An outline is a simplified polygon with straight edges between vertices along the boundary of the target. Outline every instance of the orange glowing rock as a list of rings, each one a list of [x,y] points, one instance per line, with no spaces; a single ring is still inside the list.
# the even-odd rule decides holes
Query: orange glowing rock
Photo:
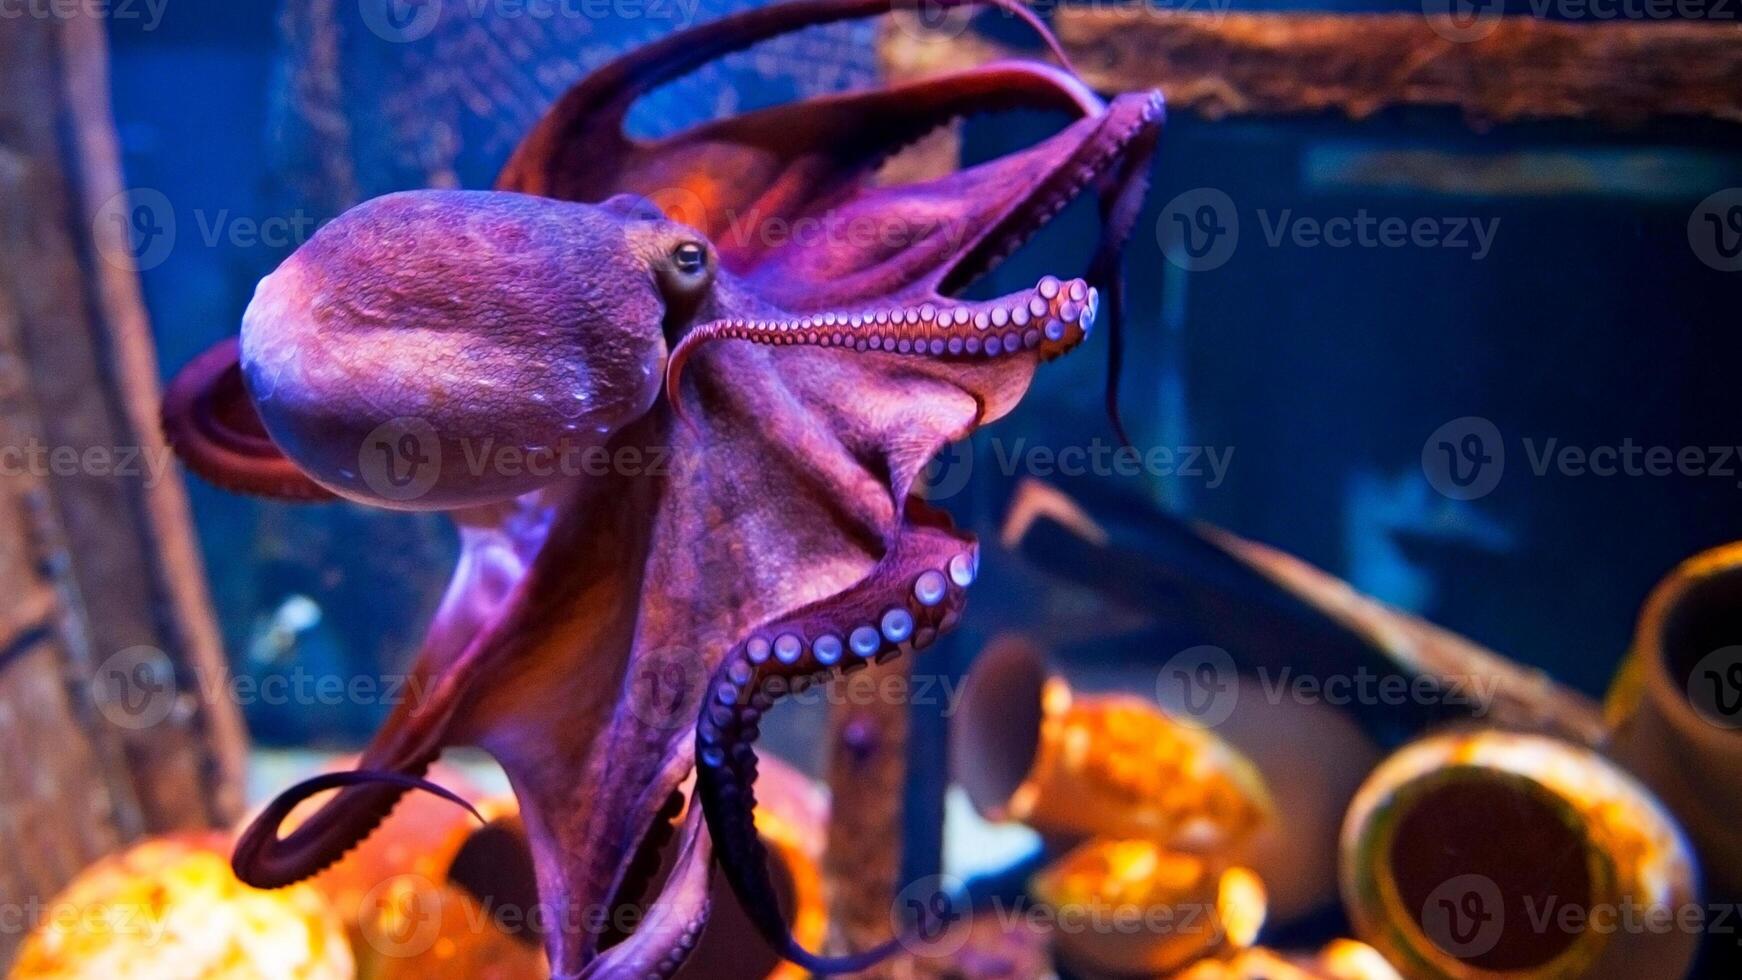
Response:
[[[338,916],[317,889],[304,884],[274,891],[259,891],[239,882],[230,871],[227,841],[219,834],[151,839],[87,868],[45,908],[10,974],[11,980],[159,980],[165,976],[206,980],[350,980],[354,975],[354,961]]]
[[[1220,868],[1203,858],[1169,851],[1153,841],[1095,840],[1076,848],[1032,879],[1029,891],[1050,909],[1054,940],[1062,957],[1078,968],[1115,975],[1153,975],[1182,968],[1200,958],[1246,948],[1253,943],[1265,917],[1266,900],[1263,885],[1251,871],[1241,868]]]
[[[359,949],[360,980],[427,980],[450,977],[472,980],[545,980],[550,974],[541,945],[519,939],[498,927],[489,908],[461,888],[404,875],[371,896],[369,907],[372,915],[363,929],[366,949]]]
[[[955,722],[951,769],[978,811],[989,820],[1022,822],[1044,834],[1069,841],[1093,837],[1155,840],[1176,851],[1233,856],[1276,816],[1262,777],[1248,759],[1212,731],[1171,716],[1147,699],[1125,694],[1081,695],[1062,677],[1048,674],[1040,652],[1021,638],[1007,637],[989,646],[973,666]]]
[[[1173,980],[1401,980],[1398,972],[1373,948],[1357,941],[1340,939],[1330,943],[1317,955],[1286,955],[1262,948],[1245,949],[1225,958],[1203,960],[1173,976]]]

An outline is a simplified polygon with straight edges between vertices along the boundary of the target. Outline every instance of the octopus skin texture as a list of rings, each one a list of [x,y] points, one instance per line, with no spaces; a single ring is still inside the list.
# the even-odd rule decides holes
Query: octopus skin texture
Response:
[[[789,30],[888,12],[893,0],[796,0],[725,17],[634,50],[585,77],[534,127],[491,191],[412,191],[365,202],[322,228],[260,284],[236,337],[190,362],[165,392],[165,432],[189,469],[223,488],[292,501],[334,500],[449,513],[461,532],[459,565],[411,668],[419,699],[396,706],[356,769],[289,788],[240,837],[233,863],[243,881],[276,888],[318,873],[368,835],[447,746],[480,746],[501,763],[519,799],[536,868],[547,951],[555,977],[664,977],[681,966],[708,917],[708,877],[717,866],[765,939],[783,956],[817,973],[851,972],[899,949],[902,935],[877,949],[831,959],[797,946],[776,903],[752,821],[759,721],[784,694],[928,645],[958,622],[979,564],[976,542],[913,493],[920,469],[943,447],[1007,413],[1025,393],[1037,365],[1076,348],[1104,321],[1116,371],[1120,249],[1135,222],[1163,115],[1158,92],[1100,99],[1065,68],[1021,60],[727,117],[654,142],[627,137],[623,117],[637,97],[709,60]],[[1023,108],[1063,111],[1072,121],[1033,146],[926,182],[884,187],[874,177],[890,154],[961,115]],[[1080,195],[1101,201],[1103,241],[1084,269],[990,301],[955,298]],[[600,925],[614,907],[637,901],[650,876],[647,853],[675,833],[678,862],[638,926],[625,934]],[[901,231],[799,244],[757,230],[803,220]],[[281,836],[281,822],[304,799],[331,792],[309,817]],[[680,827],[670,823],[692,774],[696,801]]]

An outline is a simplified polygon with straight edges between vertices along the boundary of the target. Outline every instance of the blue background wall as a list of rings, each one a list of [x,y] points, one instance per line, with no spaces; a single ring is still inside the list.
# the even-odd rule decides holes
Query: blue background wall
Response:
[[[1598,693],[1609,678],[1648,586],[1682,556],[1742,535],[1742,462],[1730,458],[1730,475],[1601,476],[1533,472],[1531,450],[1547,445],[1726,448],[1742,442],[1736,416],[1738,273],[1712,269],[1689,244],[1688,223],[1707,194],[1742,183],[1742,146],[1736,128],[1680,122],[1624,131],[1565,124],[1473,128],[1453,112],[1403,111],[1356,123],[1340,118],[1207,122],[1178,113],[1165,134],[1153,194],[1130,254],[1132,309],[1125,410],[1138,444],[1233,452],[1226,477],[1120,477],[1168,507],[1290,550],[1376,594]],[[255,282],[329,213],[285,179],[282,46],[275,13],[264,3],[176,0],[156,27],[120,19],[112,24],[115,105],[130,186],[162,190],[177,211],[178,247],[143,275],[166,374],[236,326]],[[453,540],[439,518],[375,513],[341,505],[301,510],[240,500],[190,481],[224,631],[239,672],[377,672],[408,654],[450,566]],[[1112,438],[1100,415],[1100,340],[1041,375],[1034,396],[996,433],[1085,446]],[[1361,216],[1497,223],[1491,249],[1305,246],[1266,240],[1276,222]],[[1504,471],[1490,493],[1465,501],[1439,493],[1422,460],[1443,425],[1469,416],[1490,420],[1505,449]],[[1188,272],[1162,254],[1163,235],[1200,187],[1224,192],[1239,224],[1238,244],[1218,267]],[[374,728],[379,709],[255,706],[249,723],[265,741],[353,743]],[[976,292],[1005,292],[1084,259],[1093,246],[1093,208],[1079,205]],[[763,71],[724,99],[717,78],[664,94],[637,117],[644,129],[669,129],[714,112],[789,97],[795,89]],[[967,127],[969,154],[977,159],[1029,141],[1059,121],[1021,114]],[[596,22],[574,70],[658,26]],[[507,150],[486,142],[458,162],[461,184],[484,186]],[[246,222],[283,237],[251,242]]]

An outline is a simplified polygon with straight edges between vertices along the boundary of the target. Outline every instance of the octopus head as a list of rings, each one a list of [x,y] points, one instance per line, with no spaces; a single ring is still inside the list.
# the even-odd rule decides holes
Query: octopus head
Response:
[[[303,472],[332,493],[361,502],[401,509],[449,509],[501,501],[577,471],[577,456],[649,412],[659,398],[670,339],[712,305],[717,261],[708,240],[627,194],[593,205],[501,192],[418,191],[391,195],[361,204],[324,227],[260,284],[242,322],[241,374],[268,436]]]

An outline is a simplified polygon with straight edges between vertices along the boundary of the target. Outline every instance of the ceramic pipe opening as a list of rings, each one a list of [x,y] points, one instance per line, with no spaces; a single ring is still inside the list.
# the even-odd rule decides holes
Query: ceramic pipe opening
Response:
[[[1491,972],[1531,971],[1554,961],[1584,936],[1580,930],[1528,928],[1529,913],[1547,908],[1590,908],[1595,896],[1590,842],[1571,812],[1538,784],[1514,775],[1473,769],[1459,772],[1422,788],[1398,808],[1396,828],[1386,856],[1387,871],[1402,909],[1430,941],[1468,966]]]
[[[497,928],[533,946],[542,944],[542,916],[530,914],[537,906],[538,898],[532,853],[519,817],[500,818],[473,832],[456,855],[448,871],[448,880],[476,898],[496,919]],[[711,886],[711,914],[695,951],[673,980],[711,977],[710,964],[732,963],[735,975],[760,978],[796,977],[796,971],[785,969],[779,956],[764,942],[721,876],[715,876]],[[780,906],[793,926],[800,903],[796,874],[784,849],[766,840],[769,872]],[[659,895],[675,864],[680,850],[676,835],[660,851],[660,866],[648,884],[646,896]],[[630,922],[639,917],[629,913],[617,921]]]
[[[1742,735],[1742,656],[1735,656],[1742,641],[1742,566],[1732,565],[1690,582],[1671,598],[1656,637],[1652,637],[1675,689],[1686,694],[1696,711],[1721,728]]]
[[[1028,642],[1007,636],[991,643],[972,667],[957,719],[952,740],[952,770],[978,812],[997,819],[1008,815],[1011,802],[1034,768],[1046,715],[1045,700],[1048,677],[1042,657]]]
[[[471,894],[492,916],[498,929],[531,946],[541,947],[543,943],[542,916],[531,914],[539,902],[533,857],[519,816],[497,818],[471,833],[450,864],[447,875],[449,882]]]

